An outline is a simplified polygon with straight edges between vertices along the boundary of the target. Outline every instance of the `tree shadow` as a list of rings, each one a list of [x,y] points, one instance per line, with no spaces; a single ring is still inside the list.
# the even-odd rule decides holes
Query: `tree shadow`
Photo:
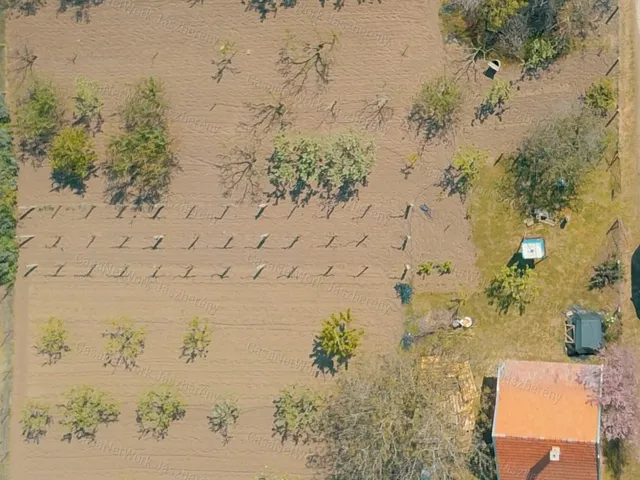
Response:
[[[93,169],[89,174],[82,178],[72,175],[60,172],[52,172],[50,176],[53,186],[52,191],[58,192],[67,189],[71,190],[75,195],[84,195],[87,189],[86,182],[92,178],[97,177],[96,169]]]
[[[619,440],[604,441],[604,452],[606,465],[615,480],[619,480],[622,476],[622,473],[627,463],[627,457],[623,441],[618,439]]]
[[[535,263],[533,259],[523,259],[521,252],[517,251],[519,252],[514,253],[507,263],[507,267],[511,267],[514,265],[516,265],[519,271],[523,271],[528,268],[529,269],[534,269]]]
[[[328,355],[324,350],[321,345],[320,341],[317,337],[315,340],[314,338],[313,348],[312,352],[310,356],[313,360],[312,365],[317,368],[315,376],[319,376],[320,372],[323,376],[328,373],[332,376],[334,376],[336,372],[336,368],[333,356]]]
[[[449,165],[443,172],[442,178],[435,186],[439,187],[447,197],[458,195],[463,203],[464,203],[467,197],[466,192],[461,190],[460,173],[453,165]]]
[[[46,0],[15,0],[9,3],[5,8],[12,11],[17,13],[17,15],[28,16],[36,15],[40,8],[46,4]]]
[[[90,20],[89,12],[91,7],[101,5],[105,0],[60,0],[60,4],[58,9],[58,13],[65,13],[71,9],[75,9],[74,16],[76,22],[81,23],[81,22],[88,23]]]
[[[152,187],[142,187],[136,183],[135,177],[124,180],[107,175],[107,185],[105,189],[105,200],[111,205],[121,205],[130,201],[136,210],[140,210],[146,206],[151,206],[159,203],[168,190],[171,176],[176,171],[181,171],[181,167],[174,161],[167,175],[162,184]]]
[[[476,417],[472,438],[473,445],[469,452],[467,460],[467,464],[470,470],[477,478],[488,479],[494,479],[496,475],[495,462],[495,454],[492,435],[492,429],[496,403],[497,393],[497,377],[484,377],[480,397],[480,405]]]

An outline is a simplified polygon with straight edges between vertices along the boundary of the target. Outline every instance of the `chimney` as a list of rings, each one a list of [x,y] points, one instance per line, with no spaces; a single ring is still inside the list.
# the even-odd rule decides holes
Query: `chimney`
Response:
[[[554,461],[556,462],[560,460],[560,447],[552,447],[552,448],[549,454],[550,461]]]

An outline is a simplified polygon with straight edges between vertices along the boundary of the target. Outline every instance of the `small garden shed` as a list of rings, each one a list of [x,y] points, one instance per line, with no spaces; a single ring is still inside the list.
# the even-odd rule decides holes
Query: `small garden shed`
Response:
[[[578,307],[575,307],[567,313],[567,320],[565,328],[565,342],[568,355],[586,355],[595,354],[604,344],[604,339],[602,326],[603,322],[602,316],[597,313],[592,311],[588,311]]]

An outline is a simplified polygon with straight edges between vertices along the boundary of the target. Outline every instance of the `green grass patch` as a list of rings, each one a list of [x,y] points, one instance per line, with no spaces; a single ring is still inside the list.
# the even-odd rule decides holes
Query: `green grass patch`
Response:
[[[423,345],[428,351],[436,346],[441,350],[450,348],[467,355],[478,375],[494,375],[498,361],[504,359],[568,361],[564,348],[563,311],[575,303],[595,310],[615,308],[615,291],[609,288],[599,292],[587,290],[593,265],[597,264],[608,244],[606,233],[621,211],[629,208],[619,200],[611,200],[608,175],[604,163],[602,167],[587,175],[581,189],[580,203],[571,213],[571,220],[565,229],[538,224],[528,229],[519,214],[498,196],[500,184],[505,174],[503,166],[483,167],[471,197],[470,215],[474,242],[478,253],[477,264],[482,280],[460,308],[459,315],[471,316],[475,323],[471,329],[455,335],[444,332],[427,337]],[[507,314],[500,314],[494,306],[490,306],[484,290],[493,276],[517,251],[524,234],[531,235],[543,235],[546,241],[548,258],[536,265],[536,284],[541,295],[520,316],[515,308]],[[416,293],[410,311],[423,314],[436,306],[451,301],[457,295],[437,295]]]

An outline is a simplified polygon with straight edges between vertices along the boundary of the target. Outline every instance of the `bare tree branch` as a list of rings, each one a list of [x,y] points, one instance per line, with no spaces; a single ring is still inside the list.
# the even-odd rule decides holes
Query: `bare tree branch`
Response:
[[[333,52],[339,42],[339,35],[332,31],[329,39],[323,39],[318,34],[318,43],[305,42],[300,46],[293,35],[289,34],[279,53],[279,71],[286,78],[285,87],[289,88],[294,93],[299,93],[303,88],[310,74],[315,71],[317,82],[322,85],[328,85],[330,78],[330,72],[333,61]]]
[[[260,180],[262,176],[262,172],[258,166],[257,149],[257,145],[243,148],[235,147],[227,154],[220,155],[222,163],[213,165],[220,170],[221,178],[221,184],[224,189],[223,194],[225,197],[229,197],[237,191],[241,191],[240,204],[248,197],[251,202],[257,201],[262,193],[260,186]]]

